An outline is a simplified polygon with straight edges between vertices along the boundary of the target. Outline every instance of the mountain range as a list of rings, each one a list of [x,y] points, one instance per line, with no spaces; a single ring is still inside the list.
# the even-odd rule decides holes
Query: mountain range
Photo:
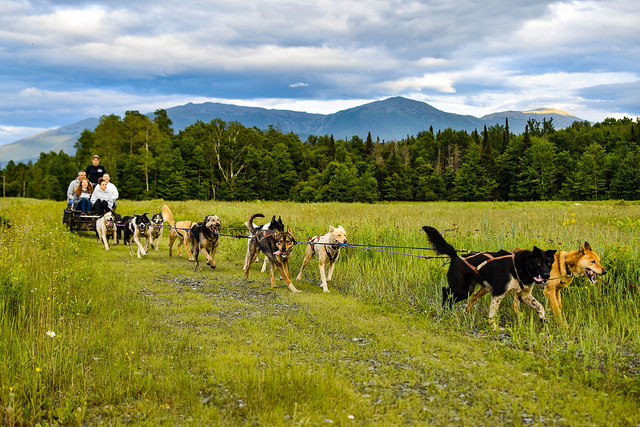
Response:
[[[186,104],[165,109],[173,124],[174,131],[178,132],[198,120],[207,123],[217,118],[227,122],[236,121],[247,127],[266,129],[271,126],[285,133],[294,132],[304,141],[310,135],[333,135],[338,139],[350,139],[355,135],[365,139],[370,131],[374,140],[378,138],[382,141],[398,140],[418,133],[431,127],[436,131],[449,128],[471,132],[498,124],[503,125],[508,118],[510,131],[517,134],[522,133],[529,118],[541,121],[552,118],[554,127],[560,129],[570,126],[575,121],[584,121],[563,111],[545,109],[526,111],[509,111],[494,113],[478,118],[473,116],[444,112],[426,103],[400,97],[395,97],[328,114],[314,114],[296,111],[259,108],[217,103]],[[41,152],[62,151],[70,155],[75,155],[74,144],[84,129],[93,131],[99,122],[99,118],[88,118],[75,123],[39,133],[0,147],[0,162],[36,160]],[[145,113],[152,118],[154,113]]]

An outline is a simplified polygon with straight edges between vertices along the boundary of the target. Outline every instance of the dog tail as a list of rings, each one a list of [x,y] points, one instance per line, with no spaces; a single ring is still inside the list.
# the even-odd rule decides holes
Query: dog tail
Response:
[[[435,228],[428,226],[423,226],[423,229],[427,235],[428,239],[433,246],[437,254],[446,255],[452,258],[457,258],[458,255],[454,247],[447,243],[441,234]]]
[[[174,226],[175,222],[173,218],[172,214],[168,206],[166,204],[162,206],[162,214],[164,221],[168,222],[170,226]]]
[[[258,217],[260,217],[264,218],[264,215],[262,214],[259,213],[252,215],[246,224],[249,230],[252,234],[256,234],[256,230],[253,224],[253,220]]]

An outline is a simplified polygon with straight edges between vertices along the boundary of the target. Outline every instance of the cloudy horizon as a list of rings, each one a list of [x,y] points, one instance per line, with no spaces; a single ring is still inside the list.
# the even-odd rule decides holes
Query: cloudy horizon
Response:
[[[214,1],[92,1],[0,0],[0,146],[44,130],[107,114],[122,114],[129,109],[147,112],[193,102],[216,102],[327,114],[377,100],[400,96],[422,101],[446,112],[479,116],[501,111],[555,108],[594,122],[613,117],[640,117],[640,51],[637,27],[640,15],[636,3],[626,0],[602,1],[445,1],[389,1],[317,0],[303,4],[280,0],[256,2]]]

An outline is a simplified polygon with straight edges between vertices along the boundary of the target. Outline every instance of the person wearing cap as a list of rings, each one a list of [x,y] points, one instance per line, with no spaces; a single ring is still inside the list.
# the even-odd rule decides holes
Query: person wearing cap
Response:
[[[86,175],[89,180],[94,188],[97,187],[98,181],[106,172],[105,166],[100,165],[100,159],[98,155],[94,155],[92,158],[92,165],[89,165],[86,169]]]

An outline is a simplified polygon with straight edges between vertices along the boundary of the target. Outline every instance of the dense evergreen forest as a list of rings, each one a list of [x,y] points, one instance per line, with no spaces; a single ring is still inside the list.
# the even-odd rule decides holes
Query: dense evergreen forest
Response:
[[[209,123],[197,122],[176,134],[165,110],[156,110],[153,120],[136,111],[126,112],[123,118],[115,115],[103,116],[94,132],[85,129],[75,145],[75,157],[61,152],[42,153],[35,163],[7,163],[1,170],[4,195],[63,200],[69,182],[89,165],[92,154],[98,154],[123,198],[135,200],[157,198],[169,200],[252,200],[339,201],[347,202],[460,200],[465,201],[501,200],[565,200],[640,199],[640,122],[629,119],[607,119],[601,123],[575,122],[569,129],[555,130],[552,121],[529,120],[525,133],[518,135],[510,133],[507,122],[472,132],[429,129],[401,140],[387,142],[354,136],[349,140],[336,139],[332,136],[310,136],[304,143],[293,133],[285,134],[273,127],[263,130],[217,119]]]

